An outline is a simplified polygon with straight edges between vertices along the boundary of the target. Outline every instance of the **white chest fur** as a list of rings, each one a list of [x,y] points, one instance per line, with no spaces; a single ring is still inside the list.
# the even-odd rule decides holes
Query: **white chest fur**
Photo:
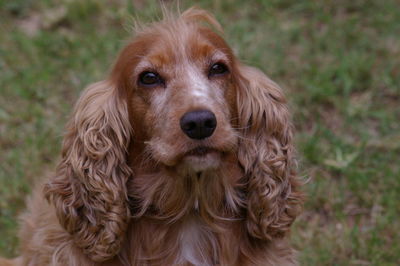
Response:
[[[217,240],[215,236],[207,226],[198,221],[194,218],[192,218],[186,221],[180,234],[180,255],[178,258],[178,264],[183,264],[188,262],[194,265],[199,266],[215,265],[215,260],[217,257],[218,244]]]

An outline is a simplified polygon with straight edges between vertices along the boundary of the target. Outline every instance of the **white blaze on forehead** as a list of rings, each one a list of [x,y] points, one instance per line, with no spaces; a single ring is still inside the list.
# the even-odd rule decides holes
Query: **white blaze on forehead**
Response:
[[[208,73],[203,71],[205,70],[197,66],[189,60],[187,60],[186,65],[187,72],[186,73],[189,82],[188,89],[190,94],[196,98],[201,99],[208,102],[214,97],[212,90],[212,85],[211,87],[210,81],[208,77]],[[210,62],[229,62],[228,58],[225,53],[220,51],[216,51],[212,56]]]
[[[210,98],[210,90],[207,78],[204,73],[202,73],[200,69],[192,64],[188,64],[187,71],[187,78],[189,82],[188,86],[188,91],[193,97],[202,99],[207,100]]]

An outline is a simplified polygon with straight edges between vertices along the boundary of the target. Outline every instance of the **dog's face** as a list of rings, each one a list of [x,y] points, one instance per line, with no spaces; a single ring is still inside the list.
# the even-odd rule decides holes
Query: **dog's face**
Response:
[[[116,255],[120,250],[133,215],[139,219],[144,216],[171,223],[194,213],[217,232],[222,222],[239,221],[250,237],[265,241],[284,236],[298,213],[301,200],[294,165],[291,122],[285,99],[280,88],[259,70],[239,63],[224,40],[212,30],[204,26],[204,22],[218,28],[219,24],[208,12],[191,8],[177,18],[172,17],[139,30],[134,39],[123,49],[108,79],[91,85],[85,90],[76,106],[65,135],[61,161],[53,178],[46,184],[45,194],[54,206],[60,223],[74,238],[75,244],[94,261],[104,261]]]
[[[124,70],[123,73],[131,73],[128,80],[124,81],[129,91],[131,118],[135,137],[133,141],[144,142],[144,149],[155,161],[169,167],[173,167],[180,171],[197,172],[217,168],[226,155],[237,145],[236,136],[232,124],[235,120],[236,98],[234,76],[236,66],[232,52],[223,39],[211,30],[187,25],[176,25],[186,28],[178,30],[179,34],[175,34],[168,29],[160,28],[156,32],[144,33],[138,38],[139,42],[133,42],[121,55]]]

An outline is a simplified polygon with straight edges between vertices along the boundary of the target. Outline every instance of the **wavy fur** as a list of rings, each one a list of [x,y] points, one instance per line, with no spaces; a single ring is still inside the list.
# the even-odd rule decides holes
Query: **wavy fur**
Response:
[[[289,113],[284,95],[278,85],[272,81],[260,71],[254,68],[241,65],[240,70],[242,77],[238,94],[239,126],[244,129],[239,148],[238,158],[245,171],[248,180],[247,195],[248,200],[247,209],[248,218],[246,222],[249,233],[256,238],[270,240],[275,237],[279,237],[284,235],[300,211],[302,200],[301,194],[297,189],[300,184],[296,176],[296,163],[294,157],[294,149],[292,140],[293,130],[290,120]]]
[[[56,170],[56,175],[46,184],[44,192],[46,197],[54,204],[60,224],[74,237],[75,244],[87,255],[95,261],[102,261],[110,258],[117,254],[127,227],[129,214],[127,199],[126,183],[132,172],[126,163],[127,147],[131,136],[126,102],[118,97],[116,88],[106,80],[92,85],[86,89],[77,104],[73,115],[67,127],[67,132],[63,142],[62,159]]]

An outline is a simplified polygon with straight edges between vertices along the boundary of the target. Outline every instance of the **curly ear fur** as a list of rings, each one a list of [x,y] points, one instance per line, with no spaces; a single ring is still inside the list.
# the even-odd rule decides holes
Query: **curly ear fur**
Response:
[[[73,115],[67,126],[67,133],[63,141],[62,160],[57,168],[56,175],[45,185],[45,194],[48,200],[53,203],[60,223],[72,236],[76,245],[89,257],[95,261],[103,261],[111,258],[119,251],[128,222],[129,212],[127,201],[126,181],[132,172],[126,163],[126,152],[131,133],[131,129],[128,116],[127,104],[118,93],[117,88],[107,81],[102,81],[88,87],[78,101]]]
[[[300,184],[296,177],[295,168],[294,149],[292,145],[292,127],[284,95],[279,87],[259,70],[248,66],[240,66],[241,81],[237,96],[237,102],[239,117],[239,126],[242,130],[238,156],[240,163],[244,169],[248,184],[247,198],[248,202],[246,226],[250,235],[258,239],[269,240],[275,237],[282,237],[288,230],[301,208],[302,198],[301,193],[296,190]]]

